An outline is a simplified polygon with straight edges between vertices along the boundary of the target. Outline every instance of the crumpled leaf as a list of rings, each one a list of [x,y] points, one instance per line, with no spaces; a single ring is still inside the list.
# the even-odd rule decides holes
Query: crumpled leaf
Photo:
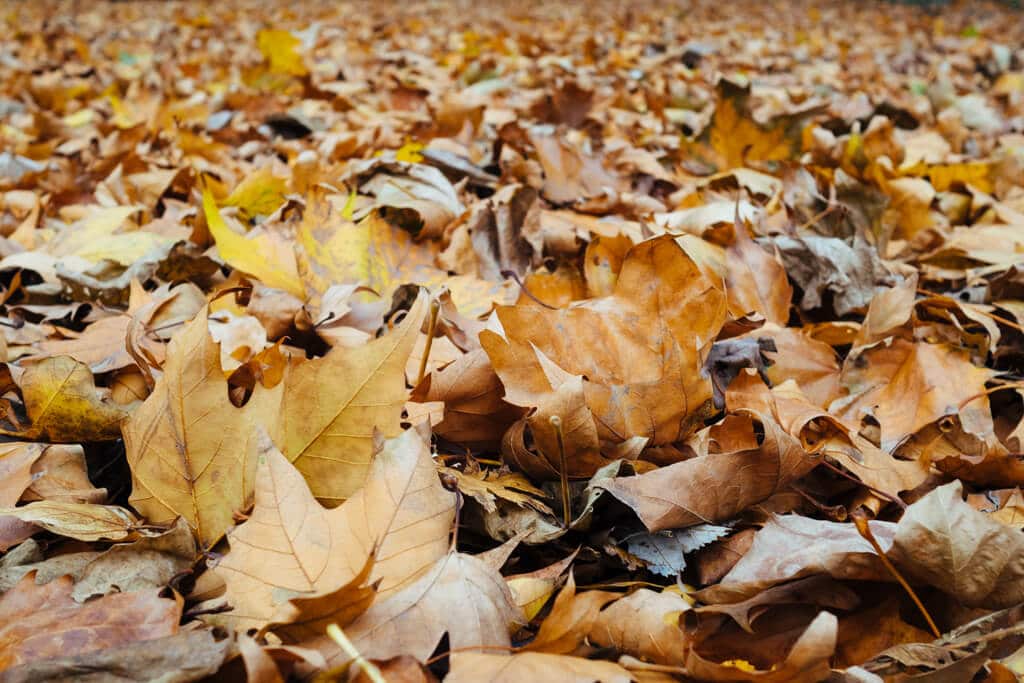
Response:
[[[86,683],[134,683],[138,681],[160,680],[164,683],[186,683],[215,674],[230,654],[232,642],[229,638],[218,640],[211,629],[183,630],[174,635],[96,650],[77,655],[60,656],[26,663],[3,671],[4,679],[13,683],[38,683],[51,681],[55,683],[72,679]]]
[[[876,294],[896,283],[895,277],[880,260],[876,251],[862,239],[856,239],[852,246],[839,238],[809,235],[796,238],[784,236],[773,237],[771,242],[778,251],[787,274],[804,292],[799,306],[805,310],[817,309],[823,305],[825,294],[830,294],[836,314],[840,316],[865,308]]]
[[[571,571],[566,583],[556,597],[548,614],[542,622],[535,638],[523,648],[527,650],[555,654],[570,654],[576,652],[585,641],[590,633],[603,608],[618,597],[615,593],[593,590],[577,593],[574,576]]]
[[[1024,555],[1024,538],[1019,531],[1006,527],[963,501],[961,483],[954,481],[932,491],[909,507],[896,528],[892,549],[888,553],[893,562],[913,577],[946,591],[966,605],[996,609],[1008,607],[1024,600],[1024,568],[1020,560]]]
[[[44,500],[30,503],[20,507],[0,508],[0,516],[14,517],[24,522],[37,525],[53,533],[82,541],[113,540],[123,540],[129,537],[142,523],[132,512],[122,507],[116,506]]]
[[[683,663],[690,645],[688,636],[680,626],[681,614],[691,608],[689,603],[679,594],[669,590],[658,592],[645,588],[641,588],[607,606],[598,616],[589,633],[588,640],[597,646],[613,648],[617,652],[660,664],[679,665]]]
[[[739,421],[733,424],[759,425],[764,432],[763,441],[758,447],[723,453],[707,454],[632,477],[620,477],[600,482],[597,486],[607,491],[633,509],[650,532],[698,525],[703,522],[718,522],[730,519],[744,509],[770,496],[816,467],[819,462],[807,454],[799,442],[787,433],[770,417],[745,410]]]
[[[865,415],[874,416],[881,428],[881,447],[890,452],[899,442],[930,424],[950,415],[958,415],[965,431],[984,437],[993,431],[984,384],[994,375],[991,370],[973,365],[963,351],[948,346],[894,339],[862,350],[847,359],[840,381],[848,394],[830,405],[830,412],[856,430]]]
[[[602,441],[616,444],[636,436],[647,437],[652,445],[669,443],[685,436],[686,422],[710,396],[710,383],[698,376],[699,354],[713,338],[724,320],[724,295],[714,283],[708,280],[670,237],[662,237],[639,244],[628,253],[612,295],[556,310],[524,305],[496,309],[505,337],[486,330],[479,337],[506,389],[507,395],[523,405],[550,391],[534,348],[540,351],[568,373],[585,376],[584,393]]]

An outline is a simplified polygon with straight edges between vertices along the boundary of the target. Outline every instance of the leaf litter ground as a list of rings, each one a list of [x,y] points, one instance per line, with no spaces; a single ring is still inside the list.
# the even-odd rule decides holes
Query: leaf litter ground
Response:
[[[30,3],[7,6],[0,73],[0,349],[4,390],[0,415],[0,666],[4,680],[739,681],[1016,680],[1024,671],[1024,27],[1020,14],[998,4],[962,3],[936,13],[880,3],[361,3],[301,5],[234,1],[222,3]]]

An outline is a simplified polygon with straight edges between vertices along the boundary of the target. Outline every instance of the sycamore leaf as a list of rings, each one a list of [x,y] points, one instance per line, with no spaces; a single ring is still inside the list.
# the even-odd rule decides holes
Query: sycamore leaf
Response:
[[[132,471],[131,504],[152,523],[170,523],[179,515],[185,518],[205,547],[211,547],[233,523],[233,515],[251,502],[257,455],[257,425],[272,425],[278,414],[283,386],[269,390],[257,385],[251,398],[242,408],[233,407],[229,399],[227,382],[220,366],[220,350],[208,332],[206,307],[173,337],[168,348],[164,372],[150,395],[125,424],[123,429],[127,458]]]
[[[814,109],[779,116],[765,124],[756,121],[751,111],[750,96],[750,86],[741,86],[723,78],[718,81],[716,107],[710,123],[692,147],[695,154],[713,165],[717,170],[722,171],[744,166],[755,161],[783,161],[795,157],[800,150],[802,125],[810,113],[814,113]]]
[[[126,413],[118,406],[104,399],[95,386],[93,374],[87,366],[67,356],[59,356],[45,359],[27,369],[22,376],[20,383],[25,409],[31,424],[23,429],[0,429],[0,433],[25,439],[42,440],[59,443],[71,443],[85,441],[102,441],[116,439]]]
[[[305,76],[308,72],[299,49],[302,42],[289,31],[272,29],[263,29],[257,33],[257,46],[267,62],[271,72],[299,76]]]
[[[689,639],[681,627],[680,620],[682,613],[690,609],[689,603],[678,593],[668,590],[656,592],[646,588],[642,588],[611,604],[599,614],[588,635],[588,640],[595,645],[614,648],[617,652],[661,664],[677,665],[683,663],[689,644]]]
[[[594,590],[577,593],[574,576],[570,571],[568,580],[556,598],[549,613],[544,619],[536,636],[524,649],[554,654],[570,654],[575,652],[586,640],[602,609],[618,597],[615,593]]]
[[[404,370],[426,313],[427,297],[421,294],[400,325],[389,334],[356,348],[335,348],[322,358],[308,361],[291,370],[284,380],[283,405],[292,407],[282,411],[274,437],[284,454],[304,475],[317,498],[332,504],[339,503],[356,492],[363,483],[370,468],[375,429],[388,438],[399,434],[402,409],[408,398]]]
[[[895,339],[862,349],[848,357],[840,380],[848,395],[834,401],[829,410],[853,429],[858,429],[865,416],[872,416],[881,426],[881,447],[889,452],[904,439],[943,417],[957,413],[966,431],[983,437],[993,431],[992,420],[985,391],[985,383],[994,376],[994,371],[972,364],[965,352],[948,346]]]
[[[220,214],[209,187],[203,190],[203,208],[208,227],[217,245],[221,258],[231,266],[258,279],[268,286],[284,290],[298,297],[304,297],[304,288],[298,274],[294,255],[286,242],[269,232],[263,232],[255,236],[245,237],[233,231]]]
[[[205,620],[241,629],[262,628],[279,617],[278,610],[290,598],[316,600],[317,596],[336,591],[361,574],[371,553],[376,553],[370,580],[378,582],[378,595],[386,596],[407,587],[448,551],[448,532],[454,516],[454,497],[441,487],[426,442],[418,432],[410,430],[384,443],[372,463],[369,478],[360,490],[339,507],[329,510],[319,506],[301,475],[264,436],[260,454],[254,509],[247,520],[228,533],[230,549],[213,571],[227,583],[226,599],[231,611],[207,616]]]
[[[347,633],[362,655],[377,659],[386,659],[399,654],[408,654],[424,662],[431,654],[446,633],[452,650],[483,646],[510,646],[509,629],[521,620],[508,588],[498,572],[474,557],[452,551],[441,558],[413,582],[383,600],[379,600],[347,629]],[[332,667],[348,660],[348,656],[335,647],[335,651],[327,657]]]
[[[670,236],[664,236],[635,245],[626,256],[612,295],[555,310],[524,304],[496,309],[505,336],[486,330],[479,337],[506,389],[507,400],[517,404],[535,406],[553,390],[537,351],[570,374],[584,376],[583,391],[602,442],[617,444],[636,436],[647,437],[653,446],[672,442],[686,436],[687,424],[711,396],[711,383],[700,375],[701,353],[710,344],[725,320],[725,297],[719,286],[706,277]]]

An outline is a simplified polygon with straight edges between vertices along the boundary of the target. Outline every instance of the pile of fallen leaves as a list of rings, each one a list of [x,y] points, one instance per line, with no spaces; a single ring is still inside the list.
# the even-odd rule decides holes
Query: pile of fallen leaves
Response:
[[[1024,19],[1007,8],[971,1],[933,16],[908,7],[857,2],[317,3],[237,2],[210,3],[26,3],[6,5],[0,59],[0,435],[0,677],[5,681],[278,680],[445,681],[1014,681],[1024,670]]]

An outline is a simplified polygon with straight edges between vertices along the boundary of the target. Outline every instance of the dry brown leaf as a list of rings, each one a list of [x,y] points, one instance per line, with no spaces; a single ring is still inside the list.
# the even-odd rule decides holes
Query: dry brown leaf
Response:
[[[59,443],[73,443],[83,441],[102,441],[116,439],[120,430],[120,423],[127,415],[119,406],[107,401],[96,388],[93,375],[87,366],[67,356],[60,356],[45,359],[25,370],[20,382],[25,411],[31,424],[23,428],[0,429],[0,433],[24,439],[41,440]]]
[[[946,416],[958,414],[966,432],[984,437],[993,432],[992,420],[985,391],[985,383],[993,377],[993,371],[973,365],[965,352],[946,346],[895,339],[865,349],[848,357],[840,379],[847,396],[837,399],[829,410],[856,431],[865,415],[873,416],[881,426],[881,447],[889,452],[902,440]]]
[[[345,630],[359,652],[368,658],[388,659],[401,653],[410,655],[422,662],[428,658],[446,633],[451,650],[463,650],[479,646],[504,647],[510,646],[509,631],[521,619],[508,588],[498,572],[472,556],[451,552],[385,599],[380,599]],[[350,659],[334,645],[334,652],[328,656],[328,662],[334,666]]]
[[[492,367],[486,352],[479,348],[473,350],[446,366],[430,373],[413,391],[413,400],[421,402],[440,401],[444,403],[444,419],[434,427],[435,433],[454,442],[465,444],[469,447],[483,449],[496,448],[500,443],[501,434],[524,414],[524,410],[503,400],[504,390],[500,380]]]
[[[182,607],[180,598],[173,600],[160,598],[158,589],[114,594],[83,604],[76,603],[71,597],[72,581],[66,577],[38,586],[33,573],[25,576],[20,583],[0,598],[0,610],[4,623],[0,630],[0,670],[19,665],[59,657],[74,656],[115,646],[170,636],[177,632]]]
[[[130,537],[143,524],[132,512],[123,507],[104,505],[55,501],[37,501],[20,507],[0,508],[0,516],[14,517],[24,522],[31,523],[56,534],[83,541],[96,541],[102,539],[118,541]]]
[[[947,592],[966,605],[996,609],[1008,607],[1024,600],[1024,538],[1020,532],[1005,526],[973,508],[962,499],[962,484],[953,482],[936,489],[909,507],[897,526],[892,547],[888,554],[896,565],[918,579]]]
[[[726,251],[726,261],[727,273],[725,279],[730,311],[736,318],[751,313],[758,313],[770,322],[785,326],[788,322],[793,290],[787,279],[785,270],[777,258],[760,247],[751,239],[744,224],[740,222],[735,227],[736,240]]]
[[[577,594],[574,575],[570,572],[568,580],[555,599],[550,611],[543,621],[534,639],[522,649],[531,651],[562,655],[575,653],[586,640],[603,608],[618,597],[615,593],[593,590]]]
[[[560,683],[632,683],[635,679],[625,668],[610,662],[589,660],[585,658],[534,652],[519,653],[509,656],[494,654],[466,652],[453,655],[450,674],[445,678],[445,683],[472,683],[485,680],[495,683],[518,683],[522,681],[543,681],[556,680]]]
[[[3,671],[4,680],[13,683],[25,683],[60,682],[72,679],[89,683],[113,680],[119,682],[150,680],[175,681],[194,680],[214,675],[230,655],[233,643],[230,638],[218,639],[211,629],[181,630],[175,635],[148,640],[142,640],[75,655],[64,654],[53,658],[32,661]]]
[[[733,427],[759,425],[764,433],[763,442],[732,452],[712,453],[664,467],[633,477],[619,477],[601,482],[597,486],[607,491],[632,508],[650,532],[678,528],[702,523],[728,520],[750,506],[766,499],[817,466],[818,461],[807,454],[796,439],[789,435],[771,417],[744,410],[739,421],[731,423]]]
[[[570,374],[585,376],[584,393],[602,441],[616,444],[636,436],[647,437],[652,445],[670,443],[685,435],[688,421],[710,397],[710,383],[699,375],[701,352],[713,339],[724,321],[725,303],[723,292],[704,276],[671,237],[661,237],[636,245],[627,255],[612,296],[578,303],[566,309],[552,310],[536,306],[498,307],[497,312],[505,337],[489,331],[481,332],[480,339],[504,385],[509,399],[521,405],[535,405],[538,397],[551,391],[535,349]]]
[[[613,648],[616,652],[659,664],[682,665],[690,645],[689,638],[681,627],[680,620],[683,613],[690,609],[690,604],[678,593],[668,590],[656,592],[647,588],[641,588],[616,601],[601,611],[590,630],[588,640],[596,646]]]
[[[426,442],[418,432],[410,430],[384,443],[372,461],[370,474],[364,487],[339,507],[329,510],[319,506],[301,475],[264,436],[259,456],[255,506],[250,517],[227,535],[231,548],[214,570],[227,584],[226,599],[233,611],[209,616],[206,620],[243,629],[263,627],[274,618],[279,605],[294,597],[311,597],[336,590],[359,575],[372,551],[377,550],[371,580],[377,582],[380,595],[394,594],[416,580],[448,551],[448,535],[454,513],[454,498],[441,487]]]

